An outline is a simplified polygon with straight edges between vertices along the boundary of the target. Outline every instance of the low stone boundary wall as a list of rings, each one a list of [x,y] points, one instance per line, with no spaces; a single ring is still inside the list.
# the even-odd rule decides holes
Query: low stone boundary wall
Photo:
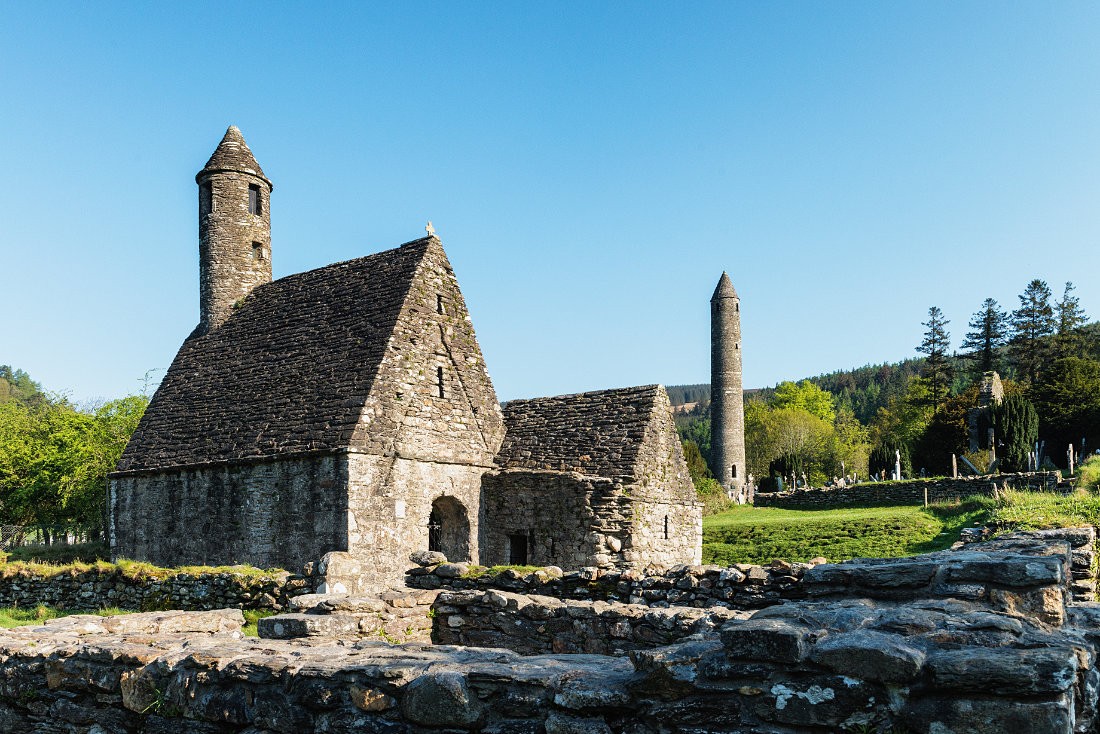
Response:
[[[679,607],[666,609],[616,603],[566,600],[496,591],[441,592],[434,606],[432,640],[438,644],[455,644],[480,647],[505,648],[526,655],[557,653],[583,653],[621,656],[632,651],[668,645],[694,635],[715,634],[721,625],[733,619],[748,617],[749,613],[717,608],[703,609]]]
[[[630,652],[628,657],[593,655],[520,655],[507,650],[358,641],[240,639],[241,612],[143,615],[105,620],[86,616],[57,620],[41,627],[0,631],[0,731],[87,734],[294,734],[299,732],[417,734],[445,731],[481,731],[496,734],[654,734],[665,733],[811,734],[824,731],[1009,732],[1016,734],[1070,734],[1096,731],[1100,606],[1063,604],[1070,550],[1068,542],[1019,539],[1012,549],[948,552],[913,558],[825,565],[806,570],[807,584],[829,597],[781,604],[723,624],[703,638]]]
[[[972,495],[990,495],[1005,488],[1050,491],[1058,487],[1062,480],[1060,471],[1052,471],[936,479],[918,479],[900,482],[871,482],[855,484],[842,487],[799,489],[775,493],[756,493],[753,503],[756,507],[774,507],[786,509],[820,509],[851,505],[896,503],[900,505],[923,504],[926,491],[928,502],[957,501]]]
[[[553,566],[524,574],[508,568],[500,573],[469,577],[458,576],[451,567],[459,564],[446,564],[411,569],[405,583],[412,588],[460,591],[483,591],[496,590],[566,599],[613,602],[661,607],[726,607],[734,609],[758,609],[778,603],[783,600],[803,598],[801,577],[811,564],[779,562],[770,566],[743,564],[729,567],[715,566],[678,566],[672,569],[643,571],[591,568],[565,574]]]
[[[116,566],[93,567],[88,571],[67,570],[53,575],[22,569],[0,576],[0,606],[32,607],[42,604],[64,609],[93,611],[111,607],[134,610],[207,610],[231,607],[243,609],[281,610],[287,607],[290,598],[313,591],[311,579],[282,572],[260,575],[227,571],[194,574],[181,572],[162,578],[140,575],[128,576]]]

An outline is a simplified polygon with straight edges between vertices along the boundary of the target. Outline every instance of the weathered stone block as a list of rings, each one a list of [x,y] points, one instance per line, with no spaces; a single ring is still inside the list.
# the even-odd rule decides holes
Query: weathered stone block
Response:
[[[751,619],[746,621],[732,621],[722,626],[720,636],[728,657],[777,662],[795,663],[805,659],[814,636],[807,628],[777,619]]]
[[[843,675],[881,683],[905,683],[917,677],[925,659],[925,653],[905,643],[900,636],[865,630],[861,630],[843,634],[830,635],[816,644],[810,656],[811,660]]]

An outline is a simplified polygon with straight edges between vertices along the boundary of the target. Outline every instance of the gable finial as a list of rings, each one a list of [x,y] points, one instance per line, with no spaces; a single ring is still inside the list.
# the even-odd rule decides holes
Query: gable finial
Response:
[[[434,237],[436,233],[433,225],[430,219],[427,223],[425,229],[429,237]]]

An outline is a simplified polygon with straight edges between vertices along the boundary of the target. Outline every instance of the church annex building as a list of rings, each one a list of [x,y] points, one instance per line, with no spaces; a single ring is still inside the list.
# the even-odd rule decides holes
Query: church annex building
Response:
[[[379,584],[400,581],[412,551],[439,550],[452,559],[491,564],[634,567],[700,562],[701,514],[674,426],[667,394],[659,384],[498,404],[457,280],[439,239],[432,235],[389,250],[272,281],[270,224],[271,186],[237,128],[231,127],[199,175],[200,323],[181,347],[109,482],[109,540],[113,556],[145,560],[161,565],[245,563],[296,570],[332,551],[344,551],[377,571]]]

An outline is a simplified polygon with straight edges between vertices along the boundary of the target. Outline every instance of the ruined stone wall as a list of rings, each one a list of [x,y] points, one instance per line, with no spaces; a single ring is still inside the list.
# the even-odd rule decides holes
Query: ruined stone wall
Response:
[[[283,568],[296,571],[330,551],[347,549],[347,462],[343,456],[330,455],[270,461],[252,461],[164,471],[115,473],[109,478],[109,541],[113,558],[127,558],[147,561],[159,566],[248,564],[261,568]]]
[[[693,635],[713,634],[725,623],[733,619],[747,617],[748,613],[719,608],[654,608],[644,605],[569,600],[499,591],[441,592],[433,606],[432,639],[435,643],[510,649],[523,655],[581,653],[622,656],[632,651],[673,644]]]
[[[313,591],[314,578],[277,571],[261,575],[236,573],[230,571],[178,572],[167,575],[128,574],[116,567],[97,565],[82,571],[75,570],[48,575],[32,570],[8,571],[0,580],[0,607],[32,608],[43,605],[69,610],[95,611],[106,607],[128,610],[206,610],[232,608],[280,611],[288,607],[290,599]]]
[[[348,552],[374,574],[373,583],[346,590],[356,592],[402,583],[410,552],[429,549],[429,518],[435,501],[440,508],[444,524],[442,530],[443,552],[455,561],[479,559],[478,543],[481,478],[486,469],[476,466],[362,454],[349,454],[348,461],[350,480],[348,494],[350,511]]]
[[[497,590],[567,599],[642,604],[658,608],[671,606],[705,608],[759,609],[785,600],[805,598],[800,581],[811,564],[779,562],[771,566],[741,564],[729,567],[696,565],[675,567],[669,570],[600,568],[594,567],[568,573],[553,567],[522,574],[513,569],[477,576],[453,577],[445,566],[413,568],[407,573],[406,584],[412,588],[481,591]]]
[[[564,574],[559,568],[545,568],[522,574],[513,569],[473,576],[455,578],[442,566],[424,566],[408,570],[406,583],[409,587],[461,591],[502,591],[544,596],[568,600],[584,600],[648,605],[654,607],[724,607],[743,610],[760,609],[784,602],[808,598],[805,576],[819,564],[792,563],[778,560],[767,566],[743,564],[727,567],[704,565],[677,566],[670,569],[640,569],[589,568]],[[1020,543],[1031,552],[1048,547],[1068,547],[1067,567],[1071,573],[1065,580],[1067,598],[1077,602],[1093,601],[1096,588],[1096,531],[1090,527],[1010,533],[988,541],[989,529],[974,528],[964,532],[964,543],[957,544],[959,550],[1011,548]],[[840,593],[863,593],[856,587],[845,586]],[[902,559],[890,563],[903,564]]]
[[[754,505],[758,507],[777,507],[789,509],[817,509],[848,505],[892,503],[902,505],[924,503],[926,490],[928,502],[947,501],[958,501],[970,495],[990,495],[1005,488],[1054,491],[1062,480],[1060,471],[1054,471],[936,479],[917,479],[901,482],[873,483],[869,482],[839,487],[792,490],[776,493],[755,493]]]
[[[1086,734],[1097,731],[1100,606],[1063,604],[1069,545],[1048,543],[1049,555],[1019,552],[1025,547],[821,566],[807,572],[825,595],[807,601],[786,603],[701,630],[699,637],[667,646],[622,650],[630,655],[522,655],[502,649],[390,644],[375,641],[239,639],[240,613],[138,615],[108,619],[78,617],[0,633],[0,732],[47,731],[63,734],[139,733],[252,734],[473,731],[614,734],[806,734],[848,731],[905,731],[926,734],[1005,732],[1016,734]],[[511,638],[545,642],[548,623],[565,618],[534,619],[551,606],[535,600],[521,609],[489,599],[486,615],[512,615]],[[582,625],[610,610],[567,604]],[[585,645],[575,628],[563,631],[573,644]],[[620,639],[607,629],[609,646]]]

